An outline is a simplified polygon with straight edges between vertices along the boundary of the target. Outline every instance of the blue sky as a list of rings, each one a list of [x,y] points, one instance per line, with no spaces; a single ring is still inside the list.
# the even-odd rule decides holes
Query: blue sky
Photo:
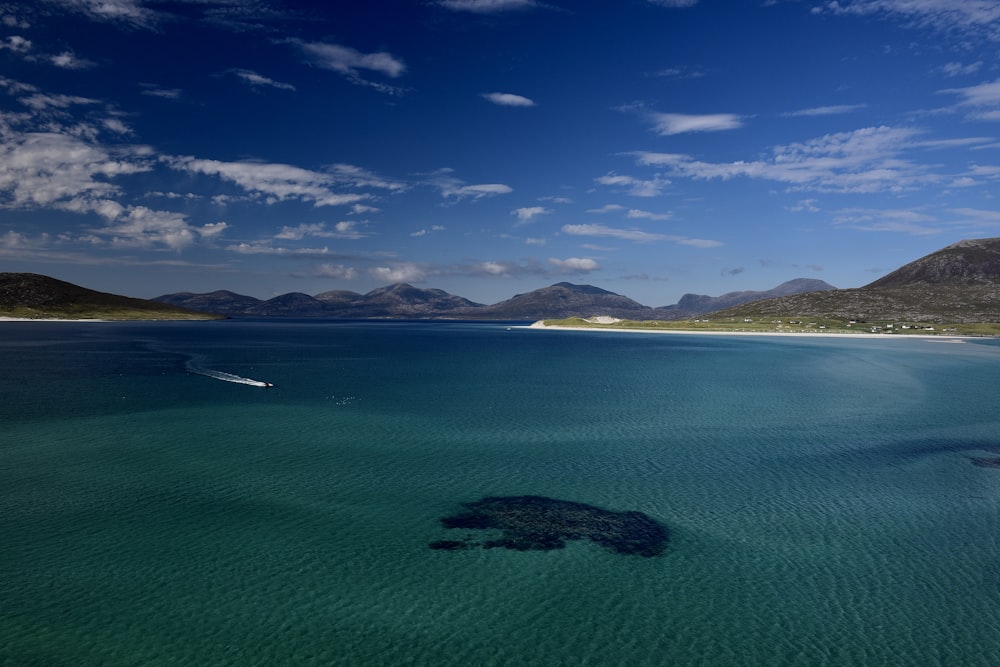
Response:
[[[961,239],[1000,235],[1000,0],[372,0],[330,3],[274,0],[45,0],[0,2],[0,271],[35,271],[106,291],[147,298],[170,292],[227,289],[265,299],[288,291],[367,290],[394,282],[435,287],[487,304],[560,281],[594,284],[655,307],[675,303],[682,294],[767,289],[799,276],[822,279],[838,287],[859,287],[907,262]]]

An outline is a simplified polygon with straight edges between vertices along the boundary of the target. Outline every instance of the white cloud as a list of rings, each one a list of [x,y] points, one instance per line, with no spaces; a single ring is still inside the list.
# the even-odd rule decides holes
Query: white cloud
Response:
[[[565,259],[549,258],[548,262],[560,270],[575,273],[586,273],[598,270],[602,267],[595,260],[588,258],[569,258]]]
[[[666,235],[646,232],[634,229],[623,229],[610,227],[602,224],[567,224],[562,227],[562,231],[572,235],[609,237],[638,242],[664,241],[673,238]]]
[[[434,225],[429,228],[423,228],[414,232],[409,235],[412,237],[422,237],[432,233],[437,232],[443,231],[447,228],[442,225]]]
[[[401,263],[392,266],[372,267],[370,270],[371,275],[381,281],[390,283],[413,282],[419,282],[424,280],[426,276],[425,269],[419,265],[414,263]]]
[[[914,129],[882,126],[826,135],[804,142],[773,147],[770,159],[721,163],[702,162],[684,154],[644,152],[634,153],[640,165],[665,168],[670,175],[706,180],[742,177],[758,178],[786,183],[793,189],[827,192],[896,192],[908,190],[942,180],[925,167],[901,158],[904,152],[921,146],[915,139],[920,133]]]
[[[940,71],[946,76],[951,77],[971,75],[980,70],[983,64],[981,60],[967,65],[956,62],[950,62],[940,67]]]
[[[648,117],[651,121],[657,134],[667,136],[691,132],[708,132],[729,130],[740,128],[743,124],[741,119],[738,115],[730,114],[711,114],[699,115],[649,112]]]
[[[722,246],[721,242],[703,239],[696,239],[680,236],[645,232],[640,230],[615,228],[599,224],[569,224],[562,227],[562,232],[574,235],[608,237],[644,243],[660,241],[664,241],[704,248]]]
[[[989,0],[833,0],[813,9],[816,14],[824,12],[862,16],[871,15],[900,20],[911,27],[928,28],[945,32],[956,32],[982,36],[992,40],[1000,40],[1000,3]]]
[[[462,199],[469,198],[476,200],[493,196],[512,193],[513,189],[503,184],[480,184],[468,185],[453,175],[453,169],[448,168],[437,171],[426,181],[430,185],[439,189],[443,197],[448,198]]]
[[[846,226],[861,231],[904,233],[917,236],[938,234],[942,232],[943,228],[938,219],[930,215],[909,209],[865,209],[856,208],[839,210],[833,219],[835,224]]]
[[[165,89],[153,84],[144,83],[140,84],[141,90],[141,94],[148,96],[175,100],[180,98],[183,94],[181,89]]]
[[[232,73],[247,83],[252,86],[260,86],[271,87],[284,90],[294,91],[297,89],[293,85],[277,81],[250,70],[244,69],[233,69]]]
[[[511,214],[516,216],[521,224],[529,222],[534,218],[540,215],[550,214],[552,210],[539,206],[533,207],[524,207],[513,210]]]
[[[957,104],[961,107],[970,107],[976,109],[972,114],[974,119],[991,121],[1000,120],[1000,78],[995,81],[962,88],[946,89],[938,92],[956,95],[962,98]]]
[[[334,192],[331,188],[338,180],[333,175],[279,163],[265,163],[249,161],[227,162],[183,156],[163,159],[174,169],[195,173],[216,176],[237,185],[253,195],[264,197],[265,203],[276,203],[281,201],[296,200],[310,202],[317,206],[327,206],[351,204],[367,198],[367,194],[346,194]]]
[[[78,57],[70,51],[65,51],[58,54],[46,57],[52,64],[60,68],[73,70],[86,69],[95,66],[95,62]]]
[[[82,13],[92,20],[118,23],[137,28],[148,28],[155,24],[160,15],[156,12],[150,10],[143,6],[141,0],[49,0],[50,4],[59,5],[66,9]]]
[[[0,39],[0,50],[9,50],[15,53],[26,53],[32,49],[32,42],[24,37],[14,35],[8,37],[5,39]]]
[[[655,213],[637,209],[630,209],[627,214],[627,219],[645,219],[659,221],[670,219],[673,215],[669,213]]]
[[[57,109],[65,109],[75,105],[83,105],[98,104],[97,100],[78,96],[64,95],[60,94],[56,95],[37,93],[32,95],[24,97],[18,99],[18,101],[36,111],[41,111],[52,108]]]
[[[357,221],[342,221],[337,223],[331,228],[325,222],[315,223],[304,223],[294,226],[285,226],[272,238],[280,240],[302,240],[306,238],[335,238],[355,240],[367,237],[369,233],[362,231]]]
[[[176,212],[158,211],[140,206],[130,208],[127,213],[115,220],[113,224],[93,231],[97,234],[111,237],[111,245],[121,247],[139,247],[146,248],[158,245],[164,245],[175,250],[180,250],[194,242],[198,231],[187,223],[185,215]],[[214,227],[209,229],[210,235],[218,234],[222,230]]]
[[[316,267],[313,274],[320,277],[325,277],[350,280],[356,280],[359,276],[359,272],[355,268],[342,265],[327,264],[325,263]]]
[[[486,93],[482,95],[487,100],[495,104],[503,106],[520,107],[531,107],[537,105],[534,101],[526,97],[509,93],[501,93],[495,92],[493,93]]]
[[[328,247],[318,248],[296,248],[292,249],[283,247],[276,247],[266,243],[248,243],[244,242],[226,247],[226,250],[239,254],[254,255],[267,255],[290,256],[313,257],[322,257],[330,254]]]
[[[664,191],[672,182],[657,175],[652,179],[639,179],[631,176],[614,174],[609,174],[595,179],[598,184],[619,188],[631,195],[642,197],[653,197],[662,195]]]
[[[854,104],[852,105],[837,105],[817,107],[790,112],[781,114],[786,117],[796,117],[803,116],[808,117],[819,116],[836,115],[850,113],[864,108],[868,105],[862,104]]]
[[[149,167],[126,148],[114,153],[103,147],[87,143],[77,137],[51,132],[7,133],[0,144],[0,195],[4,195],[0,205],[7,208],[28,208],[56,206],[73,210],[94,210],[102,201],[119,193],[119,188],[109,180],[119,176],[147,171]]]
[[[600,208],[594,209],[589,209],[585,212],[595,214],[605,214],[625,210],[625,207],[620,205],[614,204],[608,204]]]
[[[370,81],[362,77],[359,70],[374,72],[393,78],[401,77],[406,71],[406,63],[387,52],[363,53],[350,47],[320,42],[306,42],[299,40],[289,40],[315,65],[341,74],[353,83],[368,86],[389,94],[399,94],[403,91],[396,87],[381,83]]]
[[[406,183],[382,177],[366,169],[345,163],[337,163],[329,167],[327,171],[336,183],[353,187],[371,187],[393,191],[400,191],[407,188]],[[366,211],[378,211],[378,208],[366,207]]]
[[[461,11],[484,14],[495,13],[506,11],[528,9],[538,6],[535,0],[439,0],[437,4],[444,8],[455,11]]]

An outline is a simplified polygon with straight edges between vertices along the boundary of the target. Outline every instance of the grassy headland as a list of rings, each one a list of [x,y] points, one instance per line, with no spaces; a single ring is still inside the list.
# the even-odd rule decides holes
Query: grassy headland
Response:
[[[919,323],[900,321],[851,321],[839,319],[810,317],[766,320],[761,321],[744,318],[701,319],[670,321],[640,321],[623,319],[611,321],[594,319],[574,318],[543,320],[545,326],[623,330],[680,331],[710,333],[733,333],[812,334],[872,334],[899,335],[1000,336],[1000,323]]]

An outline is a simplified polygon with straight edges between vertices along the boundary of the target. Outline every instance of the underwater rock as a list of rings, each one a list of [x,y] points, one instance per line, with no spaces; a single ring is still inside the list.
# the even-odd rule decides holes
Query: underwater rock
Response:
[[[476,502],[463,504],[467,511],[457,515],[441,518],[443,527],[476,530],[495,529],[503,531],[499,539],[490,539],[477,545],[487,548],[501,547],[520,551],[561,549],[568,540],[587,539],[615,553],[648,557],[661,555],[665,551],[669,538],[668,529],[640,511],[616,512],[581,503],[538,496],[515,496],[511,497],[486,497]],[[432,549],[457,550],[477,546],[476,542],[442,540],[429,544]]]
[[[968,457],[974,465],[981,467],[996,468],[1000,468],[1000,457]]]

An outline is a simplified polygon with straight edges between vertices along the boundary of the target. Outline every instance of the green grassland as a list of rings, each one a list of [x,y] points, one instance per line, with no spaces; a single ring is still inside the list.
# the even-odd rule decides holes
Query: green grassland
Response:
[[[107,320],[121,321],[136,320],[207,320],[224,319],[219,316],[203,313],[166,308],[162,310],[113,307],[104,307],[65,305],[47,307],[16,306],[11,308],[0,308],[0,317],[24,319]]]
[[[841,319],[805,317],[799,318],[752,320],[748,321],[744,318],[699,319],[691,320],[665,321],[652,320],[648,321],[622,320],[612,323],[597,323],[581,318],[571,318],[543,321],[546,326],[580,327],[616,330],[667,330],[712,333],[727,332],[780,333],[814,333],[818,335],[833,333],[844,334],[870,334],[874,332],[889,335],[919,335],[1000,336],[1000,323],[920,323],[893,321],[876,322],[870,321],[852,323]]]

